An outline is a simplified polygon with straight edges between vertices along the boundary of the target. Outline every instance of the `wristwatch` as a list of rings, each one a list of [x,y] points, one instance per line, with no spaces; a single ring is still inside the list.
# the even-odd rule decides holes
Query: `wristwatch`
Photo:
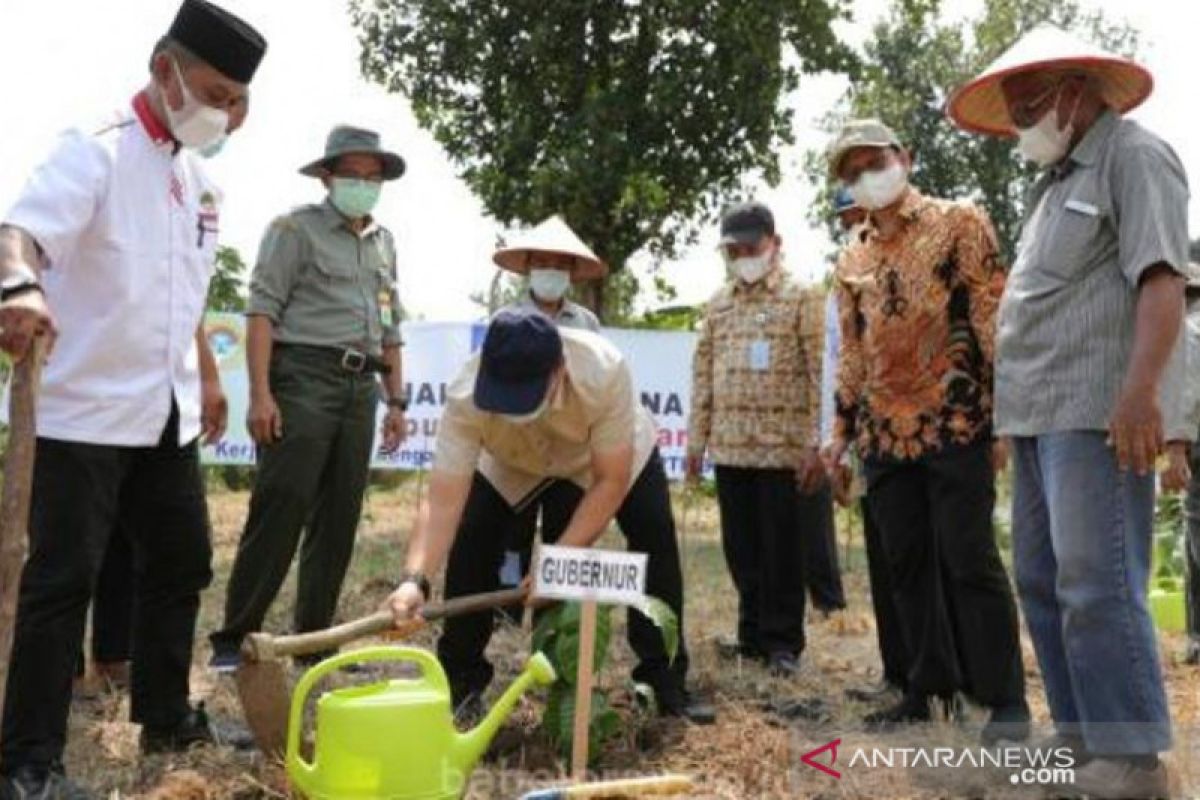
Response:
[[[0,282],[0,302],[5,301],[15,296],[30,291],[44,291],[35,274],[24,272],[9,277]]]
[[[396,408],[402,411],[407,411],[409,404],[407,399],[400,397],[392,397],[394,398],[389,398],[385,401],[385,405],[389,408]]]
[[[422,593],[426,601],[430,600],[431,594],[431,585],[429,579],[423,574],[419,572],[410,572],[402,573],[399,585],[406,583],[414,583]]]

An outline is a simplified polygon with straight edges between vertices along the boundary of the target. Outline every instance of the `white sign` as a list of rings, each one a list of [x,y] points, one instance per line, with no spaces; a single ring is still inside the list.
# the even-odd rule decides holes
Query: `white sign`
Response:
[[[591,601],[640,607],[644,602],[648,555],[640,553],[545,545],[537,548],[537,558],[534,568],[534,597],[565,600]]]
[[[375,450],[372,466],[377,469],[428,469],[431,464],[438,425],[445,399],[446,387],[482,341],[485,328],[481,323],[406,322],[401,325],[404,339],[404,381],[411,405],[406,415],[409,436],[397,454],[385,455]],[[690,400],[691,364],[696,335],[688,332],[605,329],[602,333],[621,349],[630,366],[641,402],[657,420],[659,449],[669,478],[682,478],[686,449],[687,416]],[[249,391],[245,359],[245,329],[242,315],[211,313],[206,316],[206,330],[220,368],[222,384],[229,402],[229,427],[220,442],[201,448],[202,461],[207,464],[248,465],[255,463],[255,447],[248,434],[245,419]],[[382,403],[378,412],[381,418],[386,410]]]

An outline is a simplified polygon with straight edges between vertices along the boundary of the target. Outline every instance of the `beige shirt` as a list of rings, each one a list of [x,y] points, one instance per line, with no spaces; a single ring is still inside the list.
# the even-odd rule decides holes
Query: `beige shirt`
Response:
[[[464,476],[479,470],[511,506],[517,506],[532,496],[547,478],[567,478],[586,490],[592,483],[591,457],[627,443],[634,447],[631,485],[648,461],[656,442],[655,423],[638,401],[629,368],[617,347],[594,333],[559,328],[563,341],[566,376],[543,415],[531,424],[515,424],[502,415],[481,411],[474,403],[473,396],[480,356],[473,356],[448,388],[446,405],[439,426],[435,451],[434,470]]]

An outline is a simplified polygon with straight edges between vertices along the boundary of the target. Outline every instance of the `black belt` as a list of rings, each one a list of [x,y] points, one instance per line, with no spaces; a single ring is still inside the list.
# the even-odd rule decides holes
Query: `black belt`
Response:
[[[386,375],[391,373],[391,368],[382,358],[351,348],[333,347],[283,343],[278,343],[277,348],[307,352],[331,361],[342,371],[354,374],[375,373]]]

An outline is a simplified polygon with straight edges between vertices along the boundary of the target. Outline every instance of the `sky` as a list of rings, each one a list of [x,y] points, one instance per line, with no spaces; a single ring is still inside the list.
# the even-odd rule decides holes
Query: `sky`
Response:
[[[397,235],[401,293],[410,315],[429,320],[472,320],[484,313],[469,297],[486,290],[495,273],[490,257],[502,228],[489,218],[432,137],[418,126],[404,98],[367,83],[358,71],[358,51],[345,0],[216,0],[260,29],[269,41],[269,50],[253,85],[250,119],[209,167],[227,194],[221,222],[223,243],[234,246],[252,264],[262,232],[271,219],[297,205],[320,200],[324,192],[317,181],[297,175],[298,168],[322,154],[327,131],[338,122],[373,128],[409,163],[405,178],[388,185],[375,216]],[[154,42],[167,29],[179,3],[173,0],[0,0],[0,30],[6,34],[0,53],[0,210],[7,209],[60,130],[98,118],[126,102],[147,80],[147,58]],[[1082,0],[1085,8],[1100,8],[1114,21],[1126,20],[1143,33],[1143,60],[1155,76],[1156,92],[1133,116],[1175,146],[1193,181],[1200,181],[1200,111],[1196,99],[1194,47],[1200,4],[1170,0]],[[802,177],[803,151],[824,145],[826,136],[814,126],[847,87],[844,77],[807,76],[794,98],[796,144],[780,153],[784,180],[776,187],[754,186],[751,193],[774,209],[790,269],[806,279],[817,280],[827,268],[832,246],[823,230],[811,228],[805,213],[817,190]],[[714,223],[707,226],[697,245],[660,269],[679,290],[678,303],[704,301],[724,280]],[[890,4],[885,0],[854,0],[855,20],[838,31],[850,43],[859,45]],[[945,0],[946,15],[956,17],[976,13],[982,0]],[[1189,215],[1193,238],[1200,233],[1200,203],[1192,202]],[[651,267],[648,257],[639,257],[630,266],[641,275]]]

